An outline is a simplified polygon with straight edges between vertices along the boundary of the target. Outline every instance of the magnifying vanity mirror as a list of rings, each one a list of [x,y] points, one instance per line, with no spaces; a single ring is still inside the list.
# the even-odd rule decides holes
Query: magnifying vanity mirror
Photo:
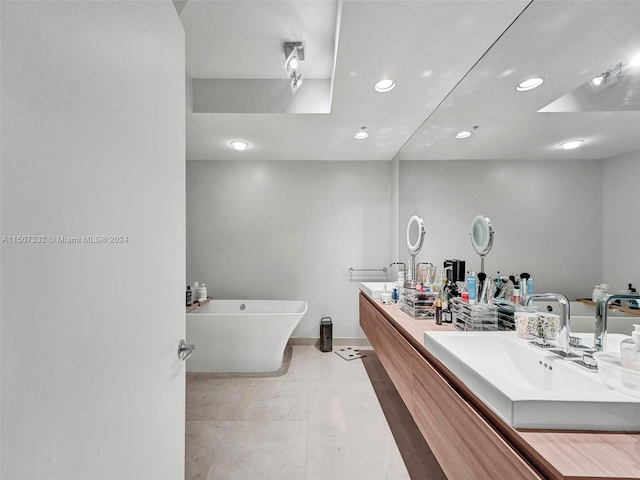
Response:
[[[482,215],[478,215],[472,220],[470,235],[473,248],[481,257],[481,263],[480,272],[484,272],[484,257],[488,254],[492,247],[494,235],[494,232],[489,218]]]
[[[416,266],[415,261],[415,257],[420,251],[423,245],[425,232],[423,219],[417,215],[413,215],[409,221],[407,226],[406,239],[407,250],[411,256],[411,277],[406,280],[411,283],[410,287],[415,285]]]

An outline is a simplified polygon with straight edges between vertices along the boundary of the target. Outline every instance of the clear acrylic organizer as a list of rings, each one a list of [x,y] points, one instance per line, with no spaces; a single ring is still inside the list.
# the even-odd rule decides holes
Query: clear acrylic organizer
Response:
[[[494,331],[498,329],[497,307],[493,304],[486,304],[482,303],[470,304],[457,297],[453,299],[452,306],[455,326],[460,330],[467,331]]]
[[[414,289],[408,288],[401,288],[399,303],[400,309],[412,317],[417,319],[424,318],[431,318],[435,317],[435,309],[434,305],[437,298],[437,292],[419,292]]]

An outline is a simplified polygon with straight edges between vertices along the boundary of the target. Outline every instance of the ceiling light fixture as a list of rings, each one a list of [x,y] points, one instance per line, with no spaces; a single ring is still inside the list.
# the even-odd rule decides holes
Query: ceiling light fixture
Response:
[[[238,140],[230,141],[230,145],[236,150],[242,151],[247,149],[250,145],[246,142]]]
[[[300,62],[305,60],[304,48],[302,42],[284,42],[284,52],[285,56],[284,69],[290,80],[290,86],[294,94],[303,82],[303,78],[301,72],[301,67]]]
[[[559,147],[566,150],[574,149],[580,147],[584,142],[584,140],[574,140],[565,142],[559,144]]]
[[[361,131],[355,134],[354,137],[355,138],[359,140],[365,139],[369,136],[368,133],[365,132],[366,126],[362,126],[361,129]]]
[[[531,90],[536,88],[543,84],[544,79],[540,77],[535,77],[537,78],[532,78],[524,81],[519,84],[515,89],[519,92],[523,92]]]
[[[390,79],[384,79],[377,82],[374,87],[375,91],[376,91],[380,93],[385,93],[390,91],[394,89],[396,85],[394,80]]]
[[[458,132],[455,136],[456,139],[462,139],[470,137],[473,134],[469,131],[460,131],[462,132]]]
[[[593,89],[599,89],[617,82],[619,77],[622,73],[623,64],[620,62],[613,68],[592,78],[589,83]]]

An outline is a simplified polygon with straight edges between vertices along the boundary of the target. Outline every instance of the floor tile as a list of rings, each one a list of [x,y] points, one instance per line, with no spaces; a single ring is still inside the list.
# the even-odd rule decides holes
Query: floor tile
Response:
[[[204,480],[212,464],[229,426],[231,422],[211,421],[187,421],[185,426],[186,438],[185,467],[185,480]]]
[[[334,352],[317,352],[319,353],[310,357],[310,377],[312,381],[338,382],[363,381],[369,381],[368,377],[360,359],[346,361]]]
[[[307,420],[309,397],[309,381],[289,381],[277,379],[253,379],[250,384],[234,416],[234,420],[293,421]]]
[[[309,420],[330,422],[334,425],[343,425],[347,422],[364,420],[377,421],[384,421],[384,416],[377,398],[371,384],[365,381],[339,382],[311,381],[309,391]]]
[[[330,425],[323,421],[310,421],[307,435],[306,480],[366,479],[371,480],[409,480],[410,478],[386,421],[369,421],[349,422],[348,428]]]
[[[251,479],[270,480],[305,480],[305,462],[307,421],[265,422],[255,422],[233,421],[228,429],[223,443],[219,448],[215,461],[211,466],[205,480],[247,480]]]
[[[241,379],[226,379],[187,381],[186,407],[186,420],[232,420],[245,396],[251,382],[251,378]]]

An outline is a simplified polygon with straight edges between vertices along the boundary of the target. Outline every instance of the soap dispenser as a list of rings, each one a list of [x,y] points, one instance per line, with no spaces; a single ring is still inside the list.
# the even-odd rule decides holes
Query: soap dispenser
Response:
[[[635,324],[631,339],[627,339],[621,342],[620,346],[621,350],[621,366],[628,369],[640,371],[640,324]]]

